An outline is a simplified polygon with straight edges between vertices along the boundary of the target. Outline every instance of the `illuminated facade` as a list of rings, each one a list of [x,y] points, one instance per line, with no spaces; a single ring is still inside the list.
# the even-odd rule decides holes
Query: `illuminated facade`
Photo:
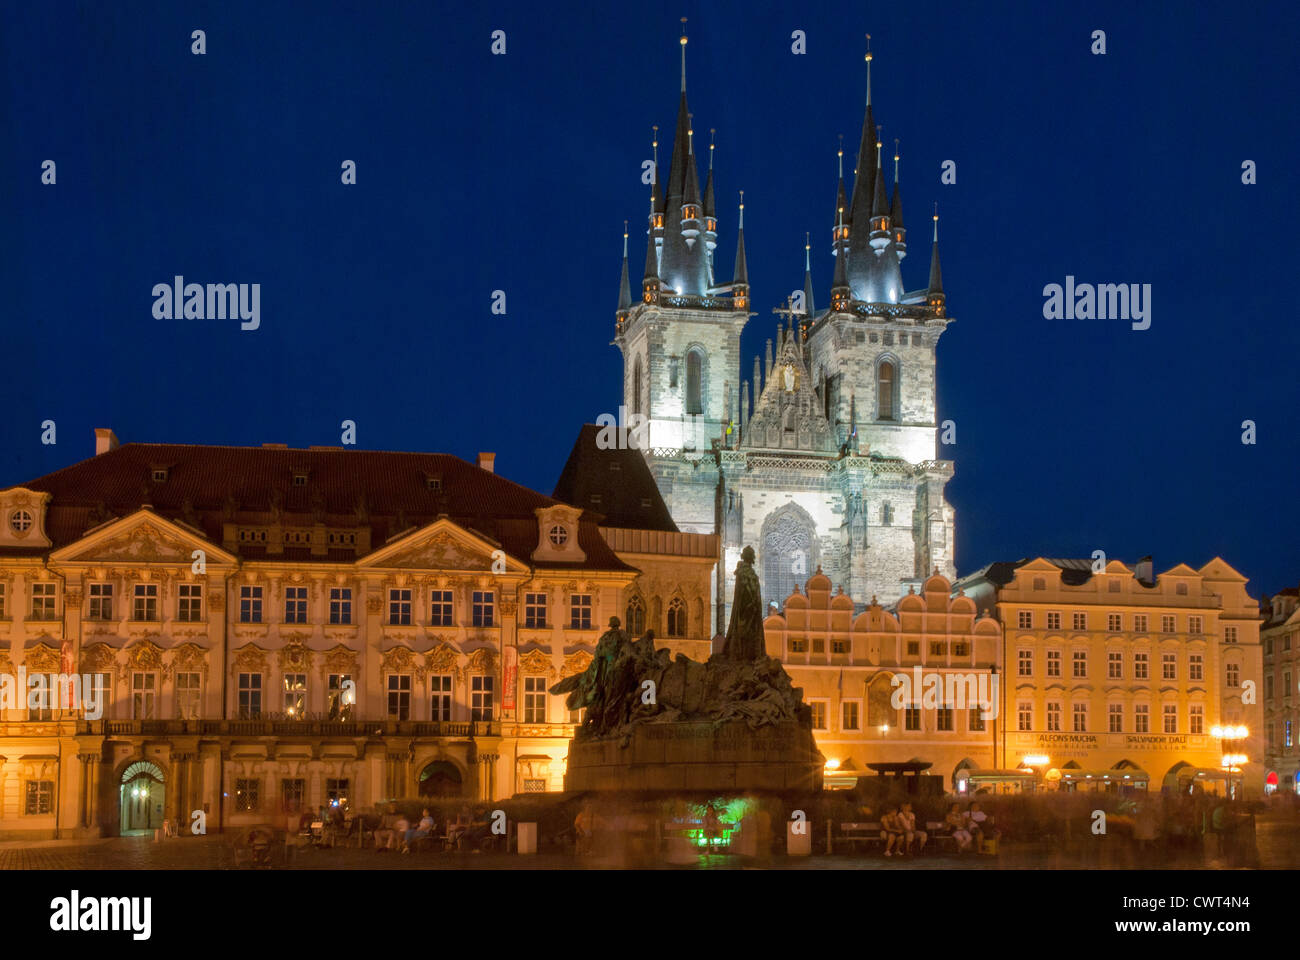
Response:
[[[118,444],[110,431],[99,431],[98,456],[0,493],[0,677],[37,672],[87,675],[106,695],[102,717],[90,719],[75,701],[7,703],[0,720],[0,837],[99,835],[158,828],[165,818],[188,826],[195,810],[205,811],[208,829],[273,821],[338,801],[358,810],[390,797],[447,796],[486,799],[562,788],[565,759],[576,719],[547,689],[560,677],[585,668],[610,615],[625,616],[633,596],[645,605],[648,627],[659,620],[663,645],[696,656],[709,648],[707,601],[717,542],[710,537],[610,527],[607,541],[594,515],[495,476],[491,454],[475,465],[447,455],[342,450]],[[645,578],[618,554],[646,562]]]
[[[1292,793],[1300,790],[1300,708],[1297,686],[1300,681],[1300,606],[1297,588],[1287,588],[1262,602],[1264,621],[1261,627],[1263,670],[1263,693],[1267,778],[1268,787]]]
[[[719,232],[711,145],[703,191],[697,169],[697,143],[686,96],[686,40],[683,36],[681,88],[671,160],[651,186],[641,295],[633,300],[626,237],[614,340],[623,357],[622,422],[642,426],[640,448],[679,530],[720,535],[723,544],[714,596],[718,632],[725,630],[736,565],[744,545],[754,546],[764,600],[778,604],[819,567],[863,602],[873,594],[888,604],[917,589],[933,567],[953,576],[954,512],[943,494],[953,463],[937,459],[936,346],[949,322],[938,257],[936,216],[927,284],[906,291],[899,266],[908,252],[896,156],[891,199],[873,111],[868,63],[866,105],[852,191],[846,192],[842,168],[834,209],[827,211],[835,263],[828,308],[816,309],[809,247],[806,243],[803,289],[795,291],[762,361],[755,356],[750,379],[745,377],[740,335],[754,313],[745,251],[743,194],[739,209],[734,267],[716,262]]]
[[[1153,577],[1149,559],[1132,568],[1113,560],[1093,574],[1091,560],[1038,560],[994,564],[958,582],[957,589],[985,611],[996,611],[1005,635],[1004,721],[998,732],[998,765],[1013,768],[1026,761],[1059,782],[1147,780],[1150,789],[1176,789],[1198,780],[1208,789],[1221,789],[1227,775],[1257,796],[1263,785],[1262,696],[1259,691],[1262,669],[1258,603],[1246,593],[1246,579],[1217,557],[1198,570],[1181,564]],[[1245,755],[1247,762],[1225,772],[1225,755]],[[1247,736],[1232,741],[1215,733],[1239,733],[1244,726]]]
[[[854,600],[842,592],[832,593],[830,578],[818,571],[803,588],[786,599],[783,614],[771,616],[764,622],[768,655],[780,659],[813,711],[815,738],[827,762],[826,785],[851,786],[857,778],[875,776],[867,764],[918,761],[931,764],[926,773],[943,777],[948,790],[956,788],[962,771],[993,767],[1001,629],[994,617],[980,615],[971,599],[951,596],[951,582],[937,572],[925,581],[920,592],[903,597],[892,610],[873,602],[856,615]]]

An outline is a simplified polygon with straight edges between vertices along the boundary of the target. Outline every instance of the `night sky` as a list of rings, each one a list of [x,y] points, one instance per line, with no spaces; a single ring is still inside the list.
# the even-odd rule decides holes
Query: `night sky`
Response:
[[[812,231],[817,306],[829,300],[837,134],[843,134],[849,175],[863,120],[865,32],[872,33],[874,106],[887,146],[900,137],[909,290],[925,285],[931,206],[937,200],[950,327],[938,345],[939,416],[958,425],[948,496],[957,510],[958,572],[1021,556],[1154,555],[1157,571],[1221,555],[1250,579],[1253,596],[1298,583],[1295,265],[1298,180],[1294,5],[1063,4],[760,4],[687,0],[631,4],[237,3],[4,3],[0,47],[0,273],[6,365],[0,484],[20,483],[93,454],[92,428],[111,426],[124,442],[339,444],[341,420],[355,420],[359,448],[498,454],[497,472],[549,494],[581,424],[618,408],[621,362],[613,338],[623,219],[631,220],[633,287],[641,275],[648,192],[639,179],[654,122],[670,141],[677,100],[680,16],[689,17],[688,90],[699,146],[716,127],[720,281],[734,259],[736,190],[745,189],[747,251],[756,317],[746,331],[744,375],[777,323],[769,311],[802,283],[804,231]],[[261,283],[261,329],[245,333],[234,320],[154,320],[152,288],[179,273],[195,283]],[[1043,285],[1078,282],[1152,284],[1152,328],[1137,333],[1123,320],[1044,320]],[[340,183],[342,161],[357,162],[357,186]],[[494,29],[506,30],[507,55],[490,54]],[[206,55],[191,54],[192,30],[206,30]],[[1107,55],[1091,54],[1093,30],[1106,30]],[[489,312],[495,289],[507,292],[507,315]],[[1256,161],[1258,184],[1242,185],[1242,161]],[[57,185],[40,183],[44,160],[57,162]],[[793,30],[806,31],[807,55],[791,54]],[[57,445],[40,443],[45,419],[57,422]],[[957,184],[940,184],[940,165],[955,160]],[[1257,444],[1240,442],[1245,419],[1257,423]]]

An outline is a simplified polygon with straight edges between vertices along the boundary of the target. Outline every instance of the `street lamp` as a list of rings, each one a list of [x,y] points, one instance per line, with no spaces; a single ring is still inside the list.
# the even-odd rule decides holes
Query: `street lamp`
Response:
[[[1249,737],[1249,729],[1244,725],[1217,725],[1211,728],[1211,735],[1219,741],[1221,752],[1221,763],[1227,775],[1228,794],[1230,798],[1236,798],[1232,777],[1234,773],[1238,774],[1242,773],[1242,767],[1250,760],[1246,754],[1237,752],[1229,752],[1231,747]]]

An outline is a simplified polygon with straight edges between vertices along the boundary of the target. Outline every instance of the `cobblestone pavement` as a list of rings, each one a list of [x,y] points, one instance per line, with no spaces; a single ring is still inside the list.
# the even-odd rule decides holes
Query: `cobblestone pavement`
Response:
[[[1216,869],[1228,865],[1223,860],[1154,862],[1123,844],[1078,840],[1067,846],[1052,844],[1006,844],[998,857],[925,856],[887,859],[879,855],[780,857],[762,865],[730,855],[701,855],[694,867],[709,869],[742,869],[756,866],[783,869],[889,870],[1070,869],[1086,868],[1117,869],[1137,867],[1183,869]],[[8,842],[0,845],[0,870],[209,870],[236,869],[232,834],[203,837],[187,837],[156,843],[149,837],[113,838],[89,841]],[[550,854],[525,857],[510,854],[440,853],[402,854],[355,848],[289,849],[275,845],[273,869],[333,870],[596,869],[623,866],[615,861]],[[1300,866],[1300,819],[1260,816],[1256,830],[1260,867],[1267,869],[1295,869]],[[664,869],[677,869],[661,863],[636,865]]]

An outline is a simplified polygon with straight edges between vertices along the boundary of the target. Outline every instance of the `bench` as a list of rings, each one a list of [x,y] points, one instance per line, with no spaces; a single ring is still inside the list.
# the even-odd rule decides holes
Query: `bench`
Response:
[[[881,826],[879,822],[840,822],[840,835],[832,841],[828,836],[828,853],[834,852],[834,847],[847,845],[851,852],[856,852],[857,846],[861,844],[869,848],[873,845],[881,844]]]
[[[937,856],[943,843],[951,844],[953,853],[957,852],[957,842],[943,821],[926,821],[925,826],[928,836],[928,846]]]

